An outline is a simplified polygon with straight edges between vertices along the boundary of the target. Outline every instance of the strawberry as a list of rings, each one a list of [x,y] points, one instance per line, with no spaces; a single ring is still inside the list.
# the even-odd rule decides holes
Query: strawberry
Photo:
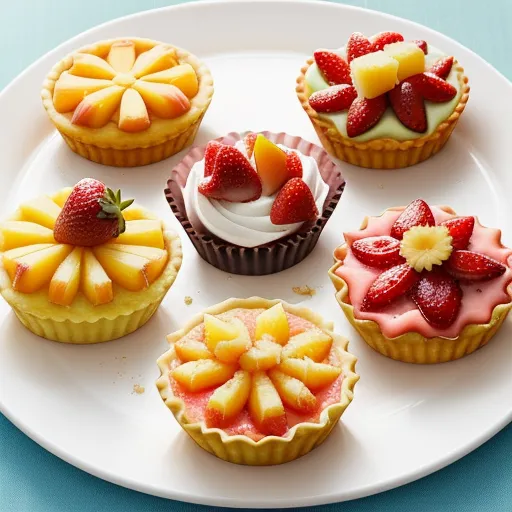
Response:
[[[438,60],[432,65],[428,72],[432,73],[443,79],[447,78],[450,72],[453,65],[454,58],[451,56],[449,57],[445,57]]]
[[[328,88],[314,92],[309,98],[309,104],[315,111],[324,113],[337,112],[348,109],[357,96],[357,92],[353,86],[346,84],[342,84],[340,85],[332,86]]]
[[[426,111],[423,99],[417,88],[412,85],[407,79],[393,88],[388,94],[391,105],[396,115],[402,124],[413,131],[421,134],[427,130],[427,122]]]
[[[292,151],[288,151],[286,159],[286,166],[288,173],[289,178],[302,178],[303,173],[303,169],[302,164],[300,158],[296,152]]]
[[[428,46],[426,41],[422,40],[413,40],[412,42],[416,44],[423,52],[426,56],[428,53]]]
[[[354,59],[372,52],[372,44],[362,33],[358,32],[353,32],[348,41],[346,49],[347,55],[347,60],[349,64]]]
[[[257,133],[248,133],[244,138],[244,142],[246,149],[247,153],[247,157],[250,159],[252,156],[254,150],[254,146],[256,141],[257,135]]]
[[[404,82],[409,82],[418,93],[425,99],[434,102],[445,102],[454,98],[457,93],[455,87],[433,73],[426,72],[424,73],[415,75],[409,78]]]
[[[465,249],[469,246],[469,241],[472,235],[475,221],[474,217],[469,216],[467,217],[461,217],[448,220],[439,224],[448,228],[450,236],[452,236],[452,247],[455,249]]]
[[[458,279],[470,281],[477,281],[493,279],[500,276],[506,271],[506,267],[499,262],[482,254],[467,250],[455,250],[450,257],[445,266],[447,271],[454,277]]]
[[[394,238],[400,240],[403,238],[403,234],[411,228],[415,226],[435,226],[435,220],[431,210],[427,203],[421,199],[416,199],[407,206],[392,226],[390,235]]]
[[[205,151],[204,158],[205,162],[204,167],[204,178],[213,174],[215,164],[217,156],[220,150],[224,145],[216,141],[210,141],[207,145]]]
[[[357,259],[368,266],[382,268],[387,268],[398,264],[403,261],[400,255],[400,241],[388,236],[376,236],[361,239],[354,241],[351,247],[352,252]]]
[[[347,119],[347,133],[349,137],[355,137],[369,130],[380,120],[386,109],[387,105],[386,95],[382,95],[373,99],[361,98],[357,98],[352,104],[349,109]]]
[[[437,328],[447,328],[455,321],[460,309],[462,298],[462,290],[458,284],[452,277],[441,271],[433,271],[424,273],[418,283],[413,289],[411,293],[411,297],[427,322]]]
[[[365,311],[378,309],[389,304],[406,293],[415,285],[419,278],[419,274],[411,267],[406,263],[389,268],[379,275],[369,288],[361,306],[361,310]]]
[[[373,41],[372,47],[372,51],[374,52],[382,50],[386,45],[398,42],[405,41],[402,35],[396,32],[382,32],[377,35]]]
[[[262,190],[262,186],[261,181],[257,173],[246,158],[239,150],[232,146],[223,145],[218,152],[212,174],[203,178],[198,185],[199,192],[205,196],[213,199],[224,200],[232,202],[247,202],[255,200],[261,196]]]
[[[120,189],[115,193],[98,180],[90,178],[84,178],[76,184],[56,220],[54,231],[54,239],[60,243],[82,246],[93,246],[102,244],[118,236],[125,231],[125,222],[122,211],[133,203],[133,199],[122,201]]]
[[[318,213],[314,198],[307,184],[299,178],[292,178],[286,183],[278,194],[271,208],[270,217],[271,222],[275,225],[293,224],[294,223],[303,222],[315,219]]]
[[[314,54],[314,58],[317,65],[325,79],[330,85],[347,84],[352,85],[352,80],[350,74],[350,69],[346,61],[338,55],[332,52],[325,50],[317,50]]]

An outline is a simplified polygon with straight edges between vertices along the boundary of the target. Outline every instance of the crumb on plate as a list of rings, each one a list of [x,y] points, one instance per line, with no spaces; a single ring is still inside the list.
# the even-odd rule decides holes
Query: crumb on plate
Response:
[[[142,386],[138,384],[134,384],[133,388],[133,392],[137,394],[142,394],[145,392],[145,388]]]
[[[184,302],[187,306],[192,304],[193,300],[192,297],[188,296],[185,296],[184,301]]]
[[[294,287],[292,288],[293,292],[299,295],[312,297],[316,294],[316,290],[306,285],[302,285],[304,286]]]

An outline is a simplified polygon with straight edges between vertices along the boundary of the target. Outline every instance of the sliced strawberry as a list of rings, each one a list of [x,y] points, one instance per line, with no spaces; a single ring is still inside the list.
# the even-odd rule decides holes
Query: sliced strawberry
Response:
[[[347,84],[352,85],[352,80],[350,74],[350,69],[346,61],[338,55],[332,52],[325,50],[319,50],[314,53],[314,58],[317,65],[325,79],[330,85]]]
[[[473,232],[475,220],[474,217],[469,216],[465,217],[461,217],[448,220],[441,223],[442,226],[446,226],[448,228],[450,236],[452,236],[452,247],[455,249],[466,249],[468,245]]]
[[[454,59],[451,55],[450,57],[445,57],[438,60],[432,65],[428,72],[432,73],[443,79],[447,78],[452,68]]]
[[[372,47],[372,51],[374,52],[382,50],[386,45],[398,42],[405,41],[402,35],[396,32],[383,32],[378,34],[373,41]]]
[[[434,102],[444,102],[449,101],[455,97],[457,93],[455,87],[433,73],[427,72],[415,75],[409,78],[404,82],[409,82],[413,87],[425,99]]]
[[[412,42],[416,44],[423,52],[426,56],[428,53],[428,45],[426,41],[422,40],[413,40]]]
[[[300,158],[296,152],[292,151],[288,151],[286,159],[286,167],[290,178],[302,178],[303,173],[303,169],[302,164]]]
[[[456,319],[460,309],[462,298],[462,291],[459,285],[452,277],[441,271],[434,271],[424,273],[418,283],[413,289],[411,293],[411,297],[427,322],[433,326],[441,329],[448,328]]]
[[[372,52],[372,44],[362,33],[358,32],[353,32],[348,41],[346,49],[347,55],[347,60],[349,64],[354,59]]]
[[[355,137],[364,133],[373,127],[380,120],[386,109],[387,105],[386,95],[382,95],[373,99],[361,98],[357,98],[353,102],[349,109],[347,119],[347,133],[349,137]]]
[[[407,293],[417,282],[419,278],[419,274],[411,267],[405,263],[390,268],[379,275],[370,287],[363,301],[361,308],[363,311],[368,310],[375,310],[387,305],[393,301]]]
[[[309,98],[309,104],[315,111],[324,113],[337,112],[348,109],[357,96],[357,92],[353,86],[346,84],[342,84],[340,85],[332,86],[328,88],[314,92]]]
[[[223,145],[217,153],[214,169],[212,174],[203,178],[198,185],[199,192],[205,196],[213,199],[224,200],[232,202],[247,202],[255,200],[261,196],[262,190],[262,186],[261,181],[257,173],[242,153],[236,147]]]
[[[416,199],[407,206],[392,226],[390,236],[399,240],[403,239],[403,234],[411,228],[415,226],[435,226],[435,220],[431,210],[427,203],[421,199]]]
[[[375,236],[361,239],[354,241],[351,247],[352,252],[357,259],[368,266],[382,268],[389,268],[402,262],[403,260],[400,255],[400,241],[388,236]]]
[[[391,105],[396,115],[402,124],[413,131],[421,134],[427,130],[427,122],[426,111],[423,99],[417,88],[412,85],[407,79],[393,88],[388,94]]]
[[[451,255],[445,266],[447,271],[454,277],[458,279],[472,281],[490,280],[499,277],[506,271],[506,267],[499,262],[482,254],[467,250],[454,250]]]
[[[204,168],[204,178],[213,174],[215,164],[217,156],[220,150],[224,145],[216,141],[210,141],[207,145],[205,151],[204,157],[205,161]]]
[[[254,146],[256,141],[257,135],[257,133],[248,133],[244,138],[244,142],[249,160],[252,156],[254,150]]]
[[[270,219],[273,224],[278,225],[290,224],[312,220],[318,215],[318,210],[316,206],[314,198],[307,184],[299,178],[293,178],[286,183],[278,194],[272,206],[270,214]]]

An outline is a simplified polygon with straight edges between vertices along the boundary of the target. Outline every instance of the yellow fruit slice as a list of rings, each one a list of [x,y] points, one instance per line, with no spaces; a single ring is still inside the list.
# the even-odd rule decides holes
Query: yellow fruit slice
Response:
[[[131,71],[133,75],[137,78],[167,69],[177,65],[176,53],[174,49],[164,45],[157,45],[150,50],[142,53],[141,53],[136,60]]]
[[[183,362],[193,361],[203,359],[213,359],[214,357],[212,353],[208,350],[205,344],[197,340],[189,339],[182,339],[175,343],[174,347],[177,355],[179,359]]]
[[[126,132],[137,132],[145,130],[150,126],[150,120],[146,106],[140,94],[135,89],[127,89],[123,95],[120,107],[120,113],[118,125],[119,129]]]
[[[107,57],[107,61],[114,70],[120,73],[128,73],[132,68],[136,58],[135,45],[132,41],[120,41],[114,43],[111,48]]]
[[[87,95],[80,103],[75,110],[71,122],[76,125],[85,126],[92,128],[100,128],[104,126],[111,120],[114,113],[120,104],[125,88],[115,85],[106,88]]]
[[[393,89],[398,82],[398,70],[399,62],[382,51],[376,52],[367,54],[352,60],[350,65],[353,82],[359,96],[371,99],[381,95]]]
[[[321,331],[310,330],[296,335],[289,339],[289,343],[282,349],[282,359],[293,358],[299,358],[308,357],[317,362],[323,361],[328,355],[330,351],[332,343],[332,338]]]
[[[211,359],[202,359],[200,360],[187,362],[175,368],[171,373],[172,377],[187,390],[191,392],[196,392],[223,384],[229,380],[234,374],[237,366],[225,364]]]
[[[5,221],[0,224],[0,250],[5,251],[18,247],[27,246],[42,243],[56,243],[53,234],[52,230],[38,224],[32,222],[22,221]]]
[[[230,322],[226,322],[210,314],[204,314],[205,341],[206,345],[211,352],[214,353],[216,347],[219,342],[233,340],[239,336],[239,326],[236,325]]]
[[[162,229],[162,225],[160,220],[128,220],[126,223],[126,231],[111,241],[113,242],[111,243],[133,245],[137,245],[160,248],[160,249],[164,249],[164,239]]]
[[[163,83],[173,85],[179,88],[188,98],[192,98],[197,94],[199,87],[197,76],[193,67],[189,64],[182,64],[159,72],[143,76],[140,80],[151,82]]]
[[[73,301],[77,294],[80,283],[80,271],[82,255],[82,248],[76,247],[58,267],[50,282],[48,297],[49,301],[53,303],[65,306],[69,306]]]
[[[397,60],[399,64],[397,76],[399,81],[401,81],[411,76],[425,72],[425,55],[421,49],[414,43],[410,42],[397,42],[385,46],[384,51],[387,55]]]
[[[165,119],[170,119],[178,117],[187,112],[190,108],[190,102],[182,91],[173,85],[138,80],[132,87],[139,92],[149,110],[158,117]]]
[[[232,318],[231,323],[236,327],[238,334],[236,338],[228,340],[222,340],[217,342],[215,346],[214,353],[217,359],[226,363],[233,363],[237,362],[242,354],[252,347],[252,342],[247,328],[243,322],[236,318]]]
[[[250,372],[254,372],[260,370],[267,370],[279,364],[282,346],[268,339],[261,339],[263,340],[256,341],[253,347],[240,356],[239,363],[241,368]]]
[[[287,156],[285,152],[261,134],[257,134],[253,152],[257,171],[262,181],[262,194],[268,196],[273,194],[284,185],[289,178],[289,173],[287,167]]]
[[[271,336],[275,341],[281,345],[285,345],[289,339],[289,326],[286,314],[281,303],[280,302],[262,313],[256,318],[256,323],[255,336],[256,340],[262,339],[265,334]]]
[[[56,220],[60,213],[61,209],[54,201],[47,196],[41,196],[24,203],[23,202],[19,207],[24,221],[32,222],[53,230],[55,225]]]
[[[81,289],[88,301],[95,306],[110,303],[113,299],[113,291],[112,282],[94,255],[91,249],[85,248],[83,252],[81,284]]]
[[[70,195],[73,189],[72,187],[66,187],[60,190],[52,196],[52,200],[60,207],[62,208]]]
[[[316,408],[317,402],[315,397],[311,392],[301,381],[282,372],[276,369],[272,369],[269,373],[270,378],[285,405],[301,413],[306,413],[311,412]]]
[[[301,381],[312,391],[319,390],[326,387],[336,380],[341,373],[341,369],[337,367],[326,364],[315,362],[306,356],[304,359],[289,358],[284,360],[279,366],[279,370]]]
[[[12,261],[31,253],[45,249],[57,245],[49,243],[44,244],[37,244],[15,248],[5,252],[3,256],[4,260],[4,266],[6,260],[5,255],[7,255],[7,260]]]
[[[142,220],[156,219],[156,217],[141,206],[135,203],[123,211],[123,216],[125,221]],[[161,224],[158,224],[159,228],[161,232]]]
[[[94,55],[85,53],[78,53],[73,56],[73,64],[68,72],[73,75],[90,78],[111,80],[116,74],[113,68],[103,59]]]

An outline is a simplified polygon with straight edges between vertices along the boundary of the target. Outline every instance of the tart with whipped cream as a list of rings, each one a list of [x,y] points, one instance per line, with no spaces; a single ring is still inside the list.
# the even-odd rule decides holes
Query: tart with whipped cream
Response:
[[[368,344],[383,355],[406,362],[421,363],[434,363],[455,360],[473,352],[488,343],[497,331],[512,307],[512,249],[502,246],[500,230],[483,227],[475,216],[457,216],[451,208],[444,206],[430,206],[419,198],[406,207],[389,208],[380,217],[367,217],[359,231],[345,233],[345,244],[335,250],[335,263],[328,273],[337,290],[336,297],[348,319]]]
[[[297,137],[266,132],[240,135],[234,133],[209,143],[206,147],[193,149],[172,172],[166,195],[173,211],[203,259],[220,269],[232,273],[247,275],[261,275],[275,273],[301,262],[313,249],[344,188],[344,181],[338,168],[323,149]]]
[[[83,157],[102,164],[123,167],[139,166],[156,162],[173,155],[192,143],[213,95],[213,80],[207,67],[192,54],[174,46],[143,38],[119,38],[99,42],[79,49],[58,62],[46,77],[41,94],[44,106],[50,118],[70,148]]]
[[[351,401],[358,377],[355,371],[356,358],[347,352],[348,340],[332,332],[332,326],[311,310],[290,305],[285,302],[254,297],[247,299],[231,299],[207,309],[195,317],[180,330],[169,335],[170,349],[157,360],[161,373],[157,386],[164,401],[182,427],[199,446],[220,458],[237,464],[266,465],[286,463],[306,454],[325,440]]]
[[[298,97],[326,150],[337,158],[359,166],[380,169],[402,168],[424,161],[439,151],[448,140],[469,98],[468,80],[458,61],[422,40],[406,42],[401,34],[394,32],[383,32],[369,38],[356,31],[350,37],[346,45],[338,50],[317,50],[302,70],[297,82]]]

